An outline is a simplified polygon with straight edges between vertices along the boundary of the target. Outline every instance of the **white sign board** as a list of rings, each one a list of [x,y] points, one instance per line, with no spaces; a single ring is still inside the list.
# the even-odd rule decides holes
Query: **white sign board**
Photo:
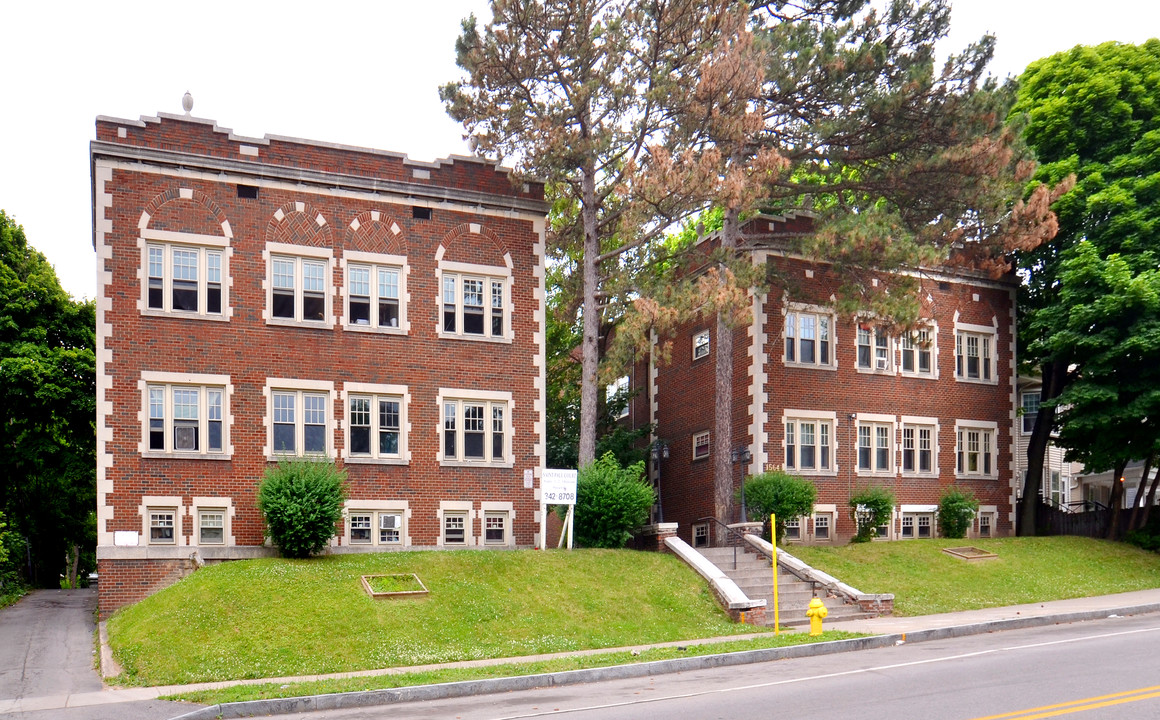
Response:
[[[542,474],[541,481],[541,502],[548,505],[574,505],[576,501],[577,469],[545,469]]]

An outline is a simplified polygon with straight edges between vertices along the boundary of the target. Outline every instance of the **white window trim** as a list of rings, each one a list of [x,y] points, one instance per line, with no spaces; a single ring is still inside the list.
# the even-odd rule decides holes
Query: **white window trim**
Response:
[[[630,378],[627,374],[619,377],[612,383],[606,386],[606,403],[614,399],[618,394],[623,392],[627,394],[630,388]],[[616,417],[618,419],[626,417],[630,414],[631,398],[628,398],[628,401]]]
[[[691,538],[693,547],[708,547],[709,543],[709,527],[708,523],[697,523],[692,526],[692,533]],[[697,544],[698,532],[703,531],[703,537],[705,538],[705,542],[702,546]]]
[[[194,496],[188,511],[192,524],[191,545],[198,545],[211,548],[216,547],[224,547],[236,545],[236,538],[232,535],[235,510],[231,497],[206,497]],[[213,511],[220,509],[223,513],[223,542],[202,544],[200,540],[201,525],[200,520],[201,511]]]
[[[411,511],[408,500],[364,500],[346,499],[343,505],[343,535],[340,542],[342,546],[357,548],[384,548],[407,547],[412,546],[412,540],[409,534]],[[378,518],[379,514],[401,514],[400,543],[380,543],[378,535]],[[360,513],[372,514],[372,534],[370,543],[351,543],[351,530],[350,515]]]
[[[868,318],[863,318],[855,321],[854,334],[854,367],[856,372],[864,374],[889,375],[896,374],[895,360],[900,345],[893,336],[883,332],[880,325],[874,324],[875,320]],[[863,324],[870,325],[870,367],[864,367],[859,364],[857,355],[860,347],[858,343],[858,332]],[[877,340],[884,335],[886,339],[886,367],[879,368],[877,361]]]
[[[439,338],[494,343],[511,344],[514,339],[514,309],[512,301],[513,289],[513,263],[509,252],[504,255],[505,267],[445,261],[441,259],[443,248],[439,249],[436,270],[436,333]],[[457,332],[451,333],[444,330],[443,316],[444,306],[443,284],[445,275],[456,275],[461,282],[464,275],[484,280],[485,330],[490,311],[490,281],[498,280],[502,281],[504,309],[503,315],[504,331],[499,338],[486,333],[480,335],[463,333],[463,314],[462,283],[457,283],[456,297],[457,317]]]
[[[183,518],[186,509],[181,496],[142,496],[141,503],[137,509],[142,521],[142,544],[155,547],[186,547],[188,543],[183,531]],[[172,511],[174,515],[174,543],[157,543],[151,542],[150,523],[150,515],[151,511]]]
[[[408,335],[411,330],[407,313],[410,297],[407,287],[407,281],[410,271],[406,256],[372,253],[357,251],[345,251],[340,261],[343,280],[343,284],[339,291],[341,305],[343,309],[343,319],[341,325],[344,331],[396,335]],[[399,322],[398,327],[381,327],[375,324],[364,325],[354,325],[349,323],[350,313],[350,289],[349,264],[371,266],[373,288],[378,268],[395,269],[399,274]],[[372,293],[371,318],[377,317],[374,294]]]
[[[995,505],[980,505],[971,527],[972,536],[976,538],[993,538],[997,536],[996,534],[998,517],[998,507]],[[981,520],[979,519],[986,515],[990,521],[991,533],[987,536],[982,536],[980,526]]]
[[[938,537],[937,505],[904,504],[900,506],[898,515],[899,521],[898,540],[934,539]],[[929,516],[931,520],[931,533],[929,538],[920,538],[918,534],[918,520],[919,516]],[[902,530],[903,520],[908,517],[914,518],[914,534],[910,537],[904,537]]]
[[[953,351],[954,363],[953,367],[955,380],[959,382],[988,385],[998,385],[998,330],[997,321],[992,325],[978,325],[966,323],[961,323],[956,320],[954,324],[954,346]],[[959,375],[958,350],[960,336],[963,336],[965,346],[965,336],[990,337],[990,364],[991,378],[970,378],[965,375],[966,363],[964,359],[964,375]]]
[[[440,501],[437,513],[438,529],[437,546],[455,548],[476,546],[477,537],[474,531],[476,514],[470,501]],[[464,544],[448,544],[444,542],[445,528],[444,521],[446,514],[463,514],[465,518],[464,539]]]
[[[267,325],[272,325],[307,328],[320,328],[331,329],[335,326],[334,304],[333,300],[334,286],[333,279],[335,263],[332,249],[283,243],[267,242],[262,254],[265,265],[265,276],[263,283],[265,302],[263,309],[263,318]],[[296,319],[276,318],[272,315],[273,292],[273,256],[291,257],[298,261],[295,268],[300,268],[301,259],[325,261],[324,280],[324,318],[320,321],[311,321],[297,319],[301,309],[301,297],[303,288],[296,281],[295,294],[295,309]]]
[[[515,512],[513,502],[481,501],[479,512],[481,530],[480,531],[480,544],[489,547],[505,547],[512,548],[516,547],[514,528]],[[505,538],[502,543],[490,542],[486,541],[486,515],[500,513],[506,515],[505,530]]]
[[[343,415],[338,424],[344,435],[344,446],[339,453],[346,464],[408,465],[412,460],[408,440],[411,430],[409,411],[411,396],[406,385],[346,382],[340,394]],[[370,456],[352,456],[350,452],[350,400],[352,396],[367,395],[374,397],[393,397],[398,399],[400,404],[399,433],[399,456],[378,457],[373,448]],[[376,447],[374,440],[374,429],[377,425],[377,411],[372,402],[372,448]]]
[[[830,477],[837,476],[840,469],[838,461],[838,426],[836,412],[792,409],[784,409],[782,417],[782,439],[780,456],[783,468],[787,447],[785,432],[785,426],[789,421],[814,420],[828,423],[831,431],[830,468],[826,469],[803,469],[799,467],[791,470],[791,474],[806,476],[817,476]],[[800,451],[798,455],[800,466]]]
[[[1033,434],[1033,430],[1027,430],[1025,424],[1025,420],[1027,416],[1026,410],[1026,406],[1023,399],[1025,395],[1037,395],[1040,399],[1039,403],[1042,403],[1042,390],[1037,391],[1020,391],[1019,396],[1019,412],[1017,416],[1017,421],[1019,424],[1021,436],[1029,436]],[[1038,415],[1039,408],[1036,412]]]
[[[998,423],[994,421],[979,421],[956,419],[955,423],[954,450],[955,454],[954,458],[955,478],[961,480],[995,479],[999,476],[998,462],[999,450]],[[958,465],[959,441],[959,433],[973,430],[991,433],[991,471],[988,475],[982,472],[974,473],[968,473],[964,471],[959,471]]]
[[[898,441],[899,425],[895,416],[887,414],[867,413],[857,413],[854,431],[854,448],[855,457],[853,465],[855,470],[855,474],[862,477],[874,477],[891,478],[897,476],[899,467],[898,460],[899,445]],[[890,466],[887,470],[867,469],[860,469],[857,457],[860,448],[858,430],[863,425],[871,426],[871,458],[872,464],[877,452],[876,440],[877,436],[873,428],[884,425],[889,427],[888,435],[890,442],[887,452],[887,456],[890,462]]]
[[[138,445],[138,454],[144,458],[186,459],[207,460],[231,460],[234,452],[230,431],[233,421],[231,400],[234,388],[229,375],[181,373],[142,371],[138,384],[141,400],[139,412],[139,422],[141,429],[141,438]],[[149,449],[149,398],[148,389],[150,385],[166,385],[166,409],[171,406],[171,387],[189,386],[201,390],[200,400],[205,401],[205,390],[210,389],[223,391],[222,421],[223,425],[223,449],[220,453],[207,450],[194,452],[154,450]],[[168,425],[173,419],[171,413],[166,412],[166,438],[169,436]],[[202,417],[198,421],[207,427],[208,417]]]
[[[137,275],[141,291],[138,301],[138,310],[141,315],[189,318],[219,322],[229,322],[233,312],[229,301],[232,284],[229,267],[233,252],[230,236],[219,236],[142,228],[137,242],[141,257]],[[172,275],[171,252],[174,247],[199,250],[199,311],[195,312],[149,307],[148,302],[148,249],[150,245],[165,247],[165,256],[163,270],[163,305],[170,306],[172,302]],[[206,250],[219,250],[222,256],[221,269],[221,297],[222,313],[211,314],[204,311],[207,295],[206,289],[207,283]]]
[[[439,388],[436,397],[437,419],[436,427],[438,444],[437,459],[442,467],[476,467],[509,468],[514,467],[514,424],[513,420],[514,406],[512,392]],[[505,446],[503,459],[498,461],[447,459],[444,455],[444,418],[443,414],[444,403],[453,401],[462,402],[478,402],[505,403],[504,424]],[[460,421],[457,427],[459,448],[463,447],[462,411],[459,414]],[[485,448],[489,445],[490,429],[485,440]],[[485,423],[492,422],[489,414],[484,417]]]
[[[694,333],[692,337],[691,352],[693,362],[709,357],[712,351],[711,331],[708,328]],[[700,342],[703,337],[705,342]],[[703,347],[703,352],[698,354],[702,349]]]
[[[265,410],[263,419],[266,432],[266,443],[263,447],[263,453],[269,461],[275,462],[281,459],[299,457],[311,457],[307,453],[287,454],[273,452],[273,436],[274,432],[273,413],[273,396],[275,392],[322,393],[327,394],[326,409],[327,413],[325,434],[326,448],[324,457],[330,459],[335,458],[334,443],[334,430],[335,426],[334,409],[334,382],[324,381],[280,378],[267,378],[263,391]],[[300,402],[296,407],[296,431],[302,427],[303,408]]]
[[[837,518],[837,508],[835,504],[815,504],[810,517],[809,529],[810,533],[810,541],[817,543],[831,543],[835,542]],[[816,525],[818,517],[825,517],[828,519],[829,537],[818,540],[816,533]]]
[[[899,420],[898,437],[898,457],[897,468],[900,475],[909,478],[935,478],[939,477],[940,435],[940,423],[938,418],[923,416],[901,416]],[[932,470],[928,472],[903,470],[904,466],[902,454],[904,450],[903,445],[903,430],[907,427],[927,427],[932,428]],[[916,468],[918,465],[918,437],[916,432]]]
[[[797,303],[784,303],[782,311],[782,321],[780,355],[782,364],[787,367],[826,370],[837,370],[838,364],[838,341],[837,318],[831,309],[816,305]],[[800,361],[800,342],[795,349],[795,361],[789,361],[786,357],[785,342],[787,338],[787,318],[790,313],[797,315],[806,314],[829,317],[830,336],[829,363],[806,363]],[[815,357],[820,357],[820,339],[816,338],[819,344],[815,351]]]
[[[711,457],[712,453],[711,432],[707,430],[695,433],[691,437],[691,460],[696,461],[705,460]],[[705,441],[705,446],[707,449],[704,455],[698,456],[697,453],[698,443],[703,437]]]
[[[938,325],[936,320],[924,320],[915,332],[924,330],[928,332],[930,339],[931,368],[930,372],[922,372],[918,370],[918,348],[915,349],[915,371],[904,370],[903,359],[904,350],[902,337],[898,338],[896,343],[898,356],[896,366],[899,374],[904,377],[928,380],[937,380],[939,376],[939,358]]]

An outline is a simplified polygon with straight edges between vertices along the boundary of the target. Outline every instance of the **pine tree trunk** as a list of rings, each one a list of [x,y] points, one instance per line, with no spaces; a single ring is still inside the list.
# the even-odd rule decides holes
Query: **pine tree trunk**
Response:
[[[733,331],[727,313],[718,310],[716,320],[715,339],[716,343],[714,396],[715,400],[714,427],[714,460],[713,464],[714,480],[714,509],[716,517],[724,523],[733,522],[736,514],[733,509],[734,490],[732,454],[733,438],[732,427],[733,405]],[[721,249],[731,254],[737,245],[738,225],[738,211],[734,208],[726,210],[721,238]],[[723,273],[719,282],[725,282]],[[724,273],[725,266],[718,268]]]
[[[595,460],[597,413],[597,384],[599,357],[598,346],[601,313],[597,303],[598,277],[597,258],[601,252],[597,232],[597,223],[594,168],[590,164],[583,170],[582,185],[582,206],[581,211],[584,236],[583,267],[583,321],[580,426],[578,456],[578,463],[581,468]]]
[[[79,546],[73,543],[70,547],[71,560],[68,571],[68,587],[74,589],[79,587],[77,579],[79,562]]]
[[[1044,401],[1058,397],[1062,391],[1066,375],[1066,364],[1047,360],[1041,367],[1042,388],[1041,393],[1041,403],[1031,437],[1028,442],[1026,472],[1022,491],[1023,504],[1017,526],[1017,534],[1021,536],[1033,536],[1037,534],[1036,521],[1036,511],[1039,504],[1044,462],[1054,422],[1055,408],[1043,406]]]

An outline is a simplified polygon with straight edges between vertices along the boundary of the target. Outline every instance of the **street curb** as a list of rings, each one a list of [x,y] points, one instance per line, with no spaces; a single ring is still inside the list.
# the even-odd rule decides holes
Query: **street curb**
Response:
[[[716,668],[889,647],[899,644],[929,641],[1002,631],[1107,618],[1113,615],[1127,616],[1160,612],[1160,602],[1126,607],[1012,618],[971,624],[819,643],[693,657],[590,669],[389,689],[227,703],[208,706],[177,716],[170,720],[209,720],[368,707],[418,701],[425,701],[625,679]]]

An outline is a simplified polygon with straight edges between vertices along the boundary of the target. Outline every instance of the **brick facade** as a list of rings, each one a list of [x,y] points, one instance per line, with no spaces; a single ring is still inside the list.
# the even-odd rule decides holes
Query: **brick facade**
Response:
[[[918,343],[904,349],[898,335],[881,332],[881,361],[872,318],[843,318],[832,311],[838,281],[828,268],[781,251],[772,237],[809,230],[809,218],[757,218],[743,229],[755,263],[768,264],[782,281],[775,292],[752,299],[753,323],[734,330],[733,414],[732,446],[749,448],[753,459],[743,466],[733,465],[735,489],[741,476],[781,467],[814,481],[818,491],[815,516],[800,521],[801,542],[843,542],[857,531],[848,506],[852,492],[870,485],[886,486],[898,502],[886,532],[889,540],[938,535],[932,507],[951,484],[970,488],[980,500],[981,512],[971,534],[1013,535],[1013,425],[1015,417],[1014,279],[926,271],[919,279],[922,316],[928,323],[929,346]],[[694,524],[713,513],[712,455],[694,459],[694,439],[714,426],[715,345],[704,357],[694,359],[694,338],[703,331],[716,332],[715,321],[710,318],[682,327],[671,340],[671,363],[653,365],[654,380],[645,388],[652,402],[655,436],[670,444],[670,457],[659,466],[664,520],[679,523],[679,537],[695,545]],[[794,316],[794,361],[787,359],[787,317]],[[917,350],[929,347],[929,371],[920,371]],[[959,378],[957,346],[967,366]],[[859,328],[868,344],[859,359]],[[828,335],[824,362],[821,336],[823,323]],[[963,439],[963,470],[958,469],[960,435]],[[868,452],[859,458],[859,441],[868,441]],[[812,342],[802,344],[803,322]],[[859,468],[859,459],[869,462],[869,469]],[[740,519],[737,507],[729,521]]]
[[[271,555],[255,503],[258,481],[286,448],[298,456],[317,446],[349,473],[348,514],[332,542],[332,552],[447,546],[533,546],[539,542],[536,491],[523,481],[526,468],[538,473],[544,457],[544,204],[541,184],[514,185],[502,167],[467,157],[420,164],[398,154],[278,137],[242,138],[209,121],[161,114],[137,121],[100,117],[91,149],[98,276],[97,323],[98,393],[98,550],[102,616],[175,581],[194,550],[207,561]],[[463,519],[463,542],[444,532],[449,516]],[[455,412],[452,447],[445,458],[445,414]],[[351,529],[351,514],[375,527]]]

